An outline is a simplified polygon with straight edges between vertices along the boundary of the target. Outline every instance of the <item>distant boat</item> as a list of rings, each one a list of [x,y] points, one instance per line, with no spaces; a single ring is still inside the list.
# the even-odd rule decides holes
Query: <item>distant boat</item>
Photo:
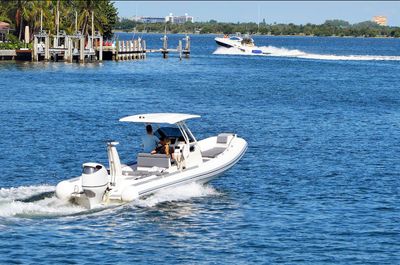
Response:
[[[223,47],[230,48],[234,47],[245,53],[262,54],[268,54],[270,53],[263,52],[259,47],[255,46],[254,41],[248,34],[242,37],[240,33],[238,33],[234,36],[225,35],[224,37],[216,37],[215,40],[217,44]]]

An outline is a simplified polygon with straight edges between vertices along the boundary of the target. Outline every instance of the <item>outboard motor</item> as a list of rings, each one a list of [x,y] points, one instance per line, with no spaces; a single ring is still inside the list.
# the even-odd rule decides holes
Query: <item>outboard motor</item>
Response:
[[[87,199],[89,204],[89,209],[93,206],[102,202],[104,194],[107,188],[109,180],[108,179],[108,175],[107,171],[103,165],[95,163],[84,163],[83,166],[83,171],[81,176],[82,184],[82,188],[85,195]]]

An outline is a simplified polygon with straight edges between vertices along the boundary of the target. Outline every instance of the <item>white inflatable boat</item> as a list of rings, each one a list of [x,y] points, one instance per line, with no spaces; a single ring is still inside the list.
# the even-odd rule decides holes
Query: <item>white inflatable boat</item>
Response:
[[[109,168],[97,163],[84,163],[82,175],[59,183],[56,188],[56,196],[61,199],[70,201],[90,209],[112,203],[118,203],[129,202],[162,189],[191,182],[206,183],[226,171],[239,161],[247,149],[247,142],[233,133],[224,133],[198,141],[186,125],[185,120],[201,117],[196,115],[173,113],[155,113],[130,116],[119,119],[123,122],[129,122],[167,125],[159,128],[154,132],[156,136],[168,138],[173,151],[172,155],[161,154],[141,153],[137,154],[137,162],[131,165],[126,165],[121,163],[116,147],[118,143],[111,141],[107,143],[107,148],[109,164]]]

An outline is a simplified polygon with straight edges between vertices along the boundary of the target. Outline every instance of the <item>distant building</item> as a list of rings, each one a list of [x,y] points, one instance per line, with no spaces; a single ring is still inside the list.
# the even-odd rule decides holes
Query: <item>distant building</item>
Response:
[[[165,18],[161,17],[148,17],[140,16],[136,16],[132,18],[132,20],[143,23],[165,23]]]
[[[141,16],[135,16],[131,18],[131,20],[136,21],[138,22],[141,18]]]
[[[188,16],[188,15],[186,12],[184,16],[173,16],[173,15],[171,12],[169,15],[165,17],[165,22],[169,22],[173,24],[183,24],[187,22],[194,22],[194,18],[192,16]]]
[[[194,20],[192,16],[188,16],[187,12],[184,16],[174,16],[171,12],[169,15],[164,18],[160,17],[140,16],[136,16],[132,17],[132,20],[137,22],[146,23],[165,23],[169,22],[173,24],[183,24],[187,22],[194,22]]]
[[[387,17],[385,16],[374,16],[372,19],[372,21],[382,26],[387,26]]]
[[[142,19],[141,19],[143,23],[165,23],[165,19],[162,17],[163,18],[155,17],[142,17]]]

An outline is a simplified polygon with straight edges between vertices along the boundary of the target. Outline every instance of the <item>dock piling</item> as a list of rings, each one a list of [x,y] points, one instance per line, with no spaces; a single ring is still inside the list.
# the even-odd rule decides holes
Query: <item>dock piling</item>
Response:
[[[118,61],[119,61],[119,50],[120,44],[119,46],[119,41],[116,41],[115,50],[116,48],[115,56],[115,60]]]
[[[38,40],[36,36],[34,38],[33,51],[33,55],[32,60],[37,61],[39,60],[38,51]]]
[[[73,40],[71,38],[67,38],[66,41],[67,48],[67,52],[68,56],[66,58],[67,61],[71,63],[72,63],[73,59]]]
[[[102,61],[103,59],[103,36],[100,36],[100,40],[98,41],[100,41],[99,50],[99,61]]]
[[[145,59],[147,55],[146,52],[146,41],[144,40],[142,40],[142,44],[143,54],[142,52],[143,56],[143,59]]]
[[[84,63],[85,61],[84,49],[84,45],[85,43],[84,38],[80,37],[82,38],[79,38],[79,59],[80,63]]]
[[[179,55],[179,59],[182,60],[182,40],[179,40],[178,49]]]
[[[185,58],[189,58],[190,52],[190,39],[189,35],[186,35],[185,40],[185,48],[183,53],[185,54]]]
[[[50,57],[50,43],[49,36],[46,36],[45,39],[45,44],[44,55],[44,59],[47,61],[49,61]]]

